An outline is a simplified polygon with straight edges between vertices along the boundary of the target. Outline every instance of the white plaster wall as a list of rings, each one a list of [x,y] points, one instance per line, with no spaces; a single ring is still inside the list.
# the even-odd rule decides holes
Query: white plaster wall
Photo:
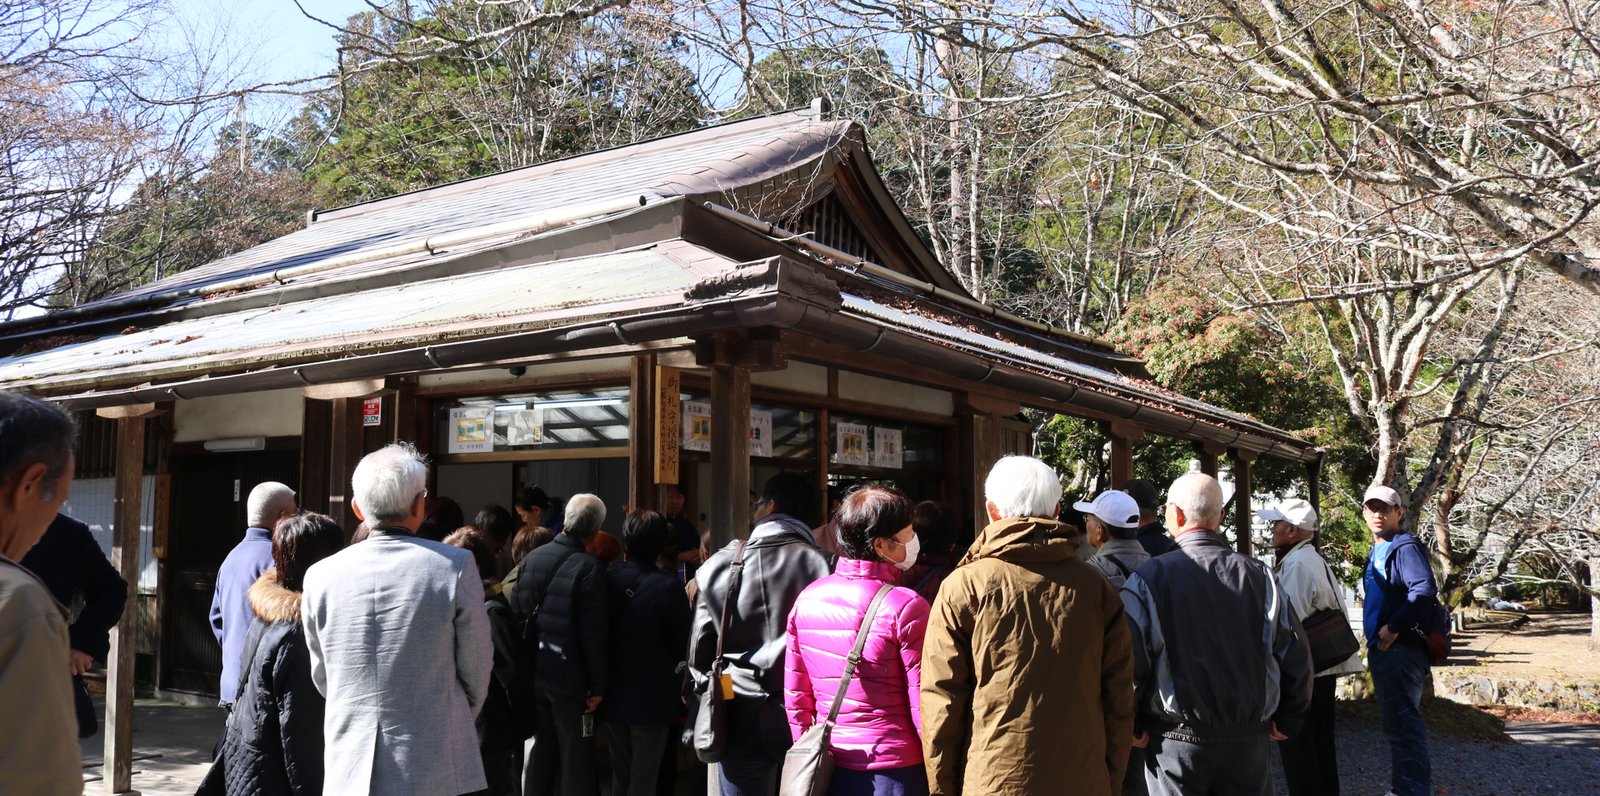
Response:
[[[903,383],[840,369],[838,376],[838,391],[841,398],[875,404],[887,407],[907,409],[942,416],[951,416],[954,412],[954,396],[951,392],[910,384]]]
[[[790,361],[785,370],[755,372],[751,374],[752,385],[818,395],[827,395],[827,369],[823,366],[809,363]]]
[[[94,479],[77,479],[73,481],[69,498],[62,508],[62,512],[88,525],[93,536],[108,559],[111,553],[115,512],[116,478],[98,478]],[[140,503],[141,517],[137,592],[144,594],[156,593],[158,575],[157,563],[152,554],[153,530],[154,476],[144,476],[142,480]]]
[[[289,389],[180,400],[174,403],[175,442],[190,442],[224,438],[267,436],[301,436],[303,429],[304,398],[299,389]]]
[[[522,378],[537,378],[541,379],[627,372],[631,366],[631,357],[614,357],[582,360],[540,362],[528,364],[526,372]],[[494,384],[497,389],[503,389],[507,380],[512,378],[506,367],[488,369],[420,375],[418,381],[419,389],[452,388],[467,388],[480,384]]]

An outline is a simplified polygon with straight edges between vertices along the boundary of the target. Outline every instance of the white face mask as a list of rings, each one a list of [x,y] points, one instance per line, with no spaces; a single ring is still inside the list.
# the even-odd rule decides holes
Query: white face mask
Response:
[[[896,568],[902,571],[907,571],[916,563],[920,549],[920,538],[914,535],[911,541],[904,544],[905,554],[904,559],[898,562],[892,562]]]

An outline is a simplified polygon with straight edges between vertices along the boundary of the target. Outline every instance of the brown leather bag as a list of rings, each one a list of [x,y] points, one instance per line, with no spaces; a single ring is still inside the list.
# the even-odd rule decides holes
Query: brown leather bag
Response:
[[[867,609],[852,650],[847,659],[834,700],[825,721],[815,722],[786,753],[781,776],[780,796],[823,796],[828,792],[835,761],[830,747],[831,729],[837,718],[843,699],[860,659],[875,616],[883,599],[894,587],[890,584],[883,584],[874,596]]]

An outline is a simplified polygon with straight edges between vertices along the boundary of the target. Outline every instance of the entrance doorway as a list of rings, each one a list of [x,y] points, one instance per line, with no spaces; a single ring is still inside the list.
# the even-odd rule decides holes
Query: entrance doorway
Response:
[[[171,513],[166,559],[167,587],[162,632],[161,686],[168,689],[217,695],[221,670],[221,650],[210,628],[209,611],[218,570],[229,551],[244,537],[248,494],[257,483],[276,480],[298,489],[299,467],[298,440],[287,440],[288,446],[253,452],[174,451],[169,463],[172,471]]]

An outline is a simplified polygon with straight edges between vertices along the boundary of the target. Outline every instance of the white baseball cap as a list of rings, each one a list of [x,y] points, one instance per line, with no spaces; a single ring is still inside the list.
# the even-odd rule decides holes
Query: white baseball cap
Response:
[[[1293,499],[1282,502],[1275,507],[1256,511],[1257,516],[1269,523],[1283,520],[1294,526],[1306,531],[1316,531],[1318,527],[1318,516],[1313,506],[1307,501],[1300,499]]]
[[[1110,490],[1101,493],[1091,502],[1077,502],[1073,504],[1075,509],[1093,515],[1107,525],[1122,528],[1136,528],[1140,526],[1140,509],[1134,498],[1124,492]]]
[[[1399,492],[1390,487],[1381,485],[1375,485],[1368,488],[1362,500],[1363,505],[1371,500],[1378,500],[1392,507],[1399,507],[1403,505]]]

